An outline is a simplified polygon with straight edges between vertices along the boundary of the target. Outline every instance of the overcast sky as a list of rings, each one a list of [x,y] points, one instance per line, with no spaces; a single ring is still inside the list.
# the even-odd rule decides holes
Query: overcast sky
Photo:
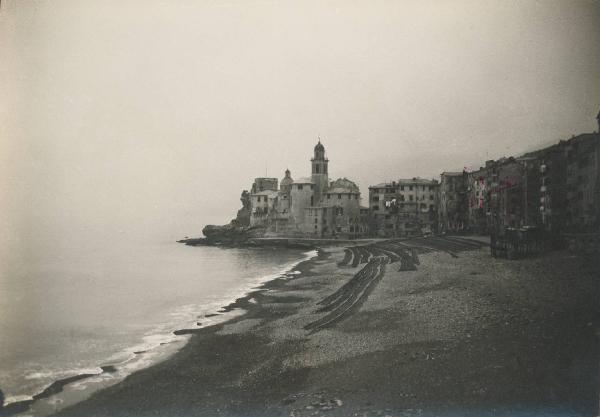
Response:
[[[226,223],[238,210],[240,193],[257,175],[282,176],[287,166],[295,177],[309,176],[311,151],[320,134],[330,159],[330,176],[356,180],[365,198],[368,185],[402,177],[435,177],[442,171],[478,167],[484,160],[521,153],[578,133],[597,130],[595,117],[600,109],[600,2],[591,1],[302,1],[2,0],[0,17],[0,206],[3,216],[1,233],[14,239],[45,234],[70,238],[108,231],[171,238],[198,234],[205,223]]]

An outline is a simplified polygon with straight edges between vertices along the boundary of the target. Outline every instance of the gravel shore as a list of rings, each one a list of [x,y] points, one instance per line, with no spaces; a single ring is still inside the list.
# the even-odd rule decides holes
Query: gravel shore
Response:
[[[228,307],[246,309],[246,313],[225,324],[196,330],[189,343],[170,359],[129,376],[124,381],[56,414],[61,417],[126,416],[373,416],[598,416],[600,309],[600,262],[558,251],[533,259],[514,261],[490,258],[488,248],[474,246],[461,252],[424,249],[418,256],[416,271],[399,262],[385,265],[385,273],[364,294],[351,300],[361,300],[328,327],[310,327],[328,314],[318,303],[350,281],[366,264],[338,266],[348,256],[341,247],[324,248],[317,258],[300,264],[294,277],[274,280]]]

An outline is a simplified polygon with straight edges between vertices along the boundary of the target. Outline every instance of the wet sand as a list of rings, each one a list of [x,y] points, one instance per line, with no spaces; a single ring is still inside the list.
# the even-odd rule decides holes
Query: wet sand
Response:
[[[244,308],[247,313],[221,325],[194,330],[189,343],[172,358],[127,377],[123,382],[96,393],[85,401],[58,412],[55,416],[312,416],[398,416],[561,415],[596,416],[598,412],[600,311],[600,263],[559,251],[533,259],[512,261],[490,258],[489,248],[463,244],[461,252],[450,242],[429,240],[411,243],[422,248],[404,261],[386,262],[383,276],[359,279],[355,276],[377,257],[394,250],[394,246],[373,248],[365,258],[363,247],[356,250],[365,263],[351,264],[343,247],[326,248],[317,258],[298,265],[299,275],[273,281],[226,308]],[[345,304],[341,317],[324,326],[313,325]],[[337,292],[345,297],[328,309]],[[357,285],[338,291],[353,278]]]

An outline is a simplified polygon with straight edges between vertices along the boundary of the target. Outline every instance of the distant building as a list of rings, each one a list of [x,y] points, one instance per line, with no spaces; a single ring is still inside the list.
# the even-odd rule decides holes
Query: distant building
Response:
[[[293,180],[290,170],[285,170],[285,175],[280,184],[280,189],[277,188],[277,178],[255,178],[250,197],[251,203],[250,225],[255,226],[264,226],[267,236],[289,236],[327,238],[354,238],[364,236],[368,229],[368,217],[360,206],[360,191],[355,183],[345,178],[341,178],[330,182],[328,175],[328,159],[325,154],[325,149],[320,140],[314,148],[314,153],[311,159],[311,177]]]
[[[494,161],[487,161],[485,166],[476,171],[468,172],[467,177],[468,225],[469,231],[479,234],[489,234],[489,226],[488,222],[491,214],[490,210],[489,197],[492,181],[492,174],[490,166]]]
[[[396,181],[369,186],[369,206],[372,218],[371,223],[371,232],[378,237],[396,237],[413,236],[435,232],[437,219],[437,214],[439,183],[435,180],[430,180],[418,178],[400,179]]]
[[[584,232],[600,232],[600,134],[582,134],[568,141],[563,145],[566,156],[566,167],[567,171],[566,180],[566,198],[565,225],[569,230]]]
[[[466,228],[467,224],[468,211],[467,192],[467,174],[464,172],[444,172],[441,174],[440,189],[440,197],[438,217],[439,219],[439,232],[461,232]]]
[[[251,193],[253,194],[269,190],[274,191],[278,191],[277,185],[278,181],[277,178],[259,177],[254,179],[255,180],[251,188]]]
[[[492,216],[491,221],[491,226],[502,228],[510,227],[519,228],[526,226],[535,226],[539,224],[539,190],[541,186],[539,173],[539,161],[532,157],[516,158],[511,157],[494,164],[492,168],[492,175],[495,181],[490,190],[490,203]]]
[[[468,226],[472,231],[486,233],[509,227],[533,226],[557,233],[600,232],[600,134],[582,134],[565,141],[518,157],[502,158],[496,161],[487,161],[485,167],[467,174],[468,216]]]

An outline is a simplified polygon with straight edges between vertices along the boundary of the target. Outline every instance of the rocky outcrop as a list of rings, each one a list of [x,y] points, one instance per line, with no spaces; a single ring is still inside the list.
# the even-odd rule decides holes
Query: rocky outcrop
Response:
[[[231,223],[242,227],[250,225],[251,203],[250,197],[250,193],[246,190],[244,190],[241,195],[240,200],[242,203],[242,207],[237,213],[236,217]]]
[[[209,225],[205,226],[202,232],[206,238],[205,240],[205,244],[213,244],[236,245],[245,243],[248,239],[253,238],[261,237],[264,235],[265,231],[264,227],[239,226],[232,221],[231,223],[223,226],[213,225]]]
[[[251,206],[250,193],[245,189],[241,195],[240,200],[242,203],[242,208],[238,210],[236,217],[229,224],[223,225],[208,225],[204,227],[202,231],[205,237],[203,238],[188,238],[178,241],[189,245],[230,245],[232,246],[243,245],[251,238],[263,237],[265,233],[265,228],[261,226],[250,226],[250,218]]]

